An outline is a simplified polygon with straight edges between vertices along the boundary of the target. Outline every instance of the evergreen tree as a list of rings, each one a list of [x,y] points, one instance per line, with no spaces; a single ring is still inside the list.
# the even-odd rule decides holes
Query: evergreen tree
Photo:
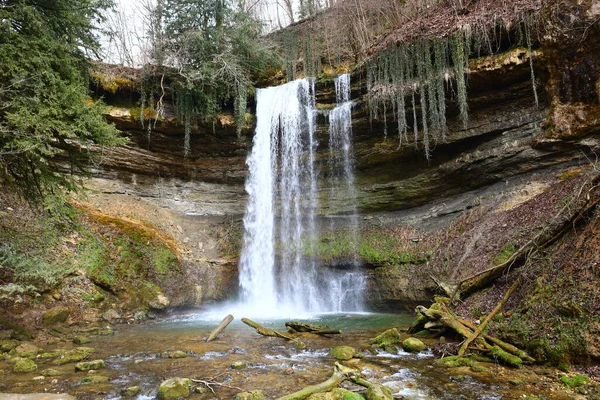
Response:
[[[91,155],[89,148],[90,144],[113,145],[124,142],[117,135],[117,130],[102,117],[103,104],[90,98],[86,75],[89,65],[88,58],[97,48],[97,41],[93,34],[94,24],[100,21],[102,11],[111,4],[106,0],[0,0],[0,184],[13,186],[30,200],[41,202],[47,207],[60,205],[65,190],[74,190],[79,186],[75,173],[86,173]]]
[[[177,67],[180,76],[172,87],[177,111],[185,126],[186,140],[185,154],[189,155],[189,140],[191,121],[196,120],[212,120],[225,105],[232,102],[239,134],[244,124],[246,109],[246,102],[250,87],[255,77],[272,67],[279,67],[281,62],[271,45],[260,36],[262,28],[259,22],[243,10],[243,8],[227,0],[164,0],[161,13],[163,20],[165,45],[159,46],[167,53],[163,58],[166,63]]]

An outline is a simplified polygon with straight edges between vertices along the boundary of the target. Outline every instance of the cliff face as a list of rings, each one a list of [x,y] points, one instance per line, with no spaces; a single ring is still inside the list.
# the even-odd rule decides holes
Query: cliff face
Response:
[[[445,141],[435,145],[430,162],[425,159],[421,143],[399,145],[393,122],[370,121],[367,107],[365,81],[360,72],[353,75],[353,128],[359,210],[371,225],[373,216],[383,226],[408,224],[426,232],[442,228],[474,208],[498,205],[516,196],[524,196],[523,201],[544,190],[558,171],[593,160],[599,151],[600,115],[600,70],[597,50],[600,46],[597,20],[600,10],[592,3],[571,7],[569,2],[560,2],[554,32],[542,39],[532,56],[539,100],[536,104],[532,87],[529,50],[520,48],[470,62],[468,80],[469,121],[466,130],[457,118],[458,106],[448,101],[449,131]],[[177,219],[185,218],[188,230],[205,230],[206,240],[216,249],[215,231],[207,226],[235,220],[237,229],[245,208],[244,182],[247,172],[245,160],[251,146],[253,130],[250,123],[239,138],[228,118],[224,117],[213,126],[196,126],[191,133],[191,156],[183,158],[183,128],[168,108],[164,118],[149,131],[139,123],[136,95],[126,88],[113,94],[103,93],[111,106],[106,117],[130,138],[128,146],[102,151],[101,161],[94,169],[92,183],[95,195],[107,205],[113,196],[146,202],[167,210]],[[371,303],[381,308],[427,299],[434,286],[429,281],[415,286],[411,271],[369,271],[372,291]],[[205,242],[194,240],[181,229],[170,232],[189,250],[189,259],[204,265],[197,274],[213,273],[221,264],[234,269],[236,260],[224,261],[216,251],[208,262],[203,254]],[[321,174],[327,175],[327,128],[325,118],[319,117],[318,133]],[[324,81],[317,84],[317,102],[324,110],[335,103],[333,81]],[[227,272],[225,281],[207,290],[204,300],[223,297],[225,288],[235,286],[235,273]],[[329,202],[321,200],[323,218],[342,213],[349,208],[343,201]],[[560,29],[559,21],[578,20],[575,30]]]

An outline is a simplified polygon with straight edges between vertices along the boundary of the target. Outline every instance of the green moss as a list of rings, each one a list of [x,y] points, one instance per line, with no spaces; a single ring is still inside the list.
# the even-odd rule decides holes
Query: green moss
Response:
[[[559,381],[564,385],[572,389],[572,388],[576,388],[581,386],[587,384],[590,380],[588,376],[583,374],[579,374],[570,377],[566,375],[561,375]]]
[[[505,262],[515,253],[517,249],[514,243],[507,243],[502,249],[496,256],[494,259],[495,266],[501,264]]]
[[[330,353],[331,356],[339,360],[348,360],[354,357],[356,351],[353,347],[345,346],[338,346],[340,347],[333,348]]]
[[[20,358],[15,361],[13,368],[13,371],[19,373],[23,373],[35,371],[37,369],[37,365],[36,364],[33,360],[25,358]]]
[[[371,339],[371,343],[375,346],[380,348],[384,348],[391,345],[395,345],[400,343],[400,336],[398,331],[395,327],[387,330],[375,337],[375,338]]]
[[[170,270],[178,265],[178,259],[176,254],[170,249],[166,247],[160,247],[155,249],[152,253],[152,258],[154,263],[154,267],[158,273],[162,274],[166,274]]]

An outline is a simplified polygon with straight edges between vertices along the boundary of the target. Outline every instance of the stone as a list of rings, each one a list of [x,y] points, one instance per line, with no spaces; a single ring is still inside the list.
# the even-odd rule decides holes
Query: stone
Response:
[[[0,351],[5,352],[7,352],[17,347],[21,343],[17,340],[11,339],[6,339],[4,340],[0,340]]]
[[[103,383],[109,381],[110,379],[109,377],[100,375],[92,375],[84,378],[79,382],[82,384],[86,384]]]
[[[308,400],[364,400],[364,397],[358,394],[342,388],[336,388],[332,390],[327,392],[316,393],[308,397]]]
[[[61,365],[71,362],[77,362],[82,360],[87,357],[92,353],[95,352],[95,348],[85,347],[79,347],[73,350],[66,351],[58,358],[53,362],[54,364]]]
[[[333,348],[330,353],[331,356],[339,360],[347,360],[351,359],[355,355],[356,351],[353,347],[347,346],[338,346],[340,347]]]
[[[133,317],[135,320],[140,321],[144,320],[148,318],[147,312],[145,311],[139,311],[135,313]]]
[[[42,375],[47,376],[58,376],[63,375],[67,372],[65,372],[55,369],[49,368],[41,371],[40,372]]]
[[[386,346],[395,345],[400,343],[400,334],[396,328],[392,328],[387,330],[375,337],[375,338],[371,339],[371,343],[375,346],[381,348],[385,348]]]
[[[231,368],[237,370],[241,369],[245,369],[247,366],[246,362],[240,361],[236,361],[231,364]]]
[[[33,377],[32,380],[35,381],[40,381],[45,380],[45,376],[35,376],[37,377]]]
[[[402,342],[402,346],[405,351],[410,352],[414,352],[412,353],[423,351],[426,347],[426,346],[421,340],[414,338],[410,337],[412,338],[408,338]]]
[[[43,314],[43,324],[46,326],[50,326],[65,322],[68,318],[70,314],[70,309],[66,307],[59,306],[51,309],[47,311]]]
[[[163,310],[167,308],[170,304],[169,300],[164,294],[160,293],[156,296],[156,298],[148,302],[148,304],[152,309],[159,310]]]
[[[187,354],[183,351],[179,350],[169,353],[168,354],[168,358],[174,358],[176,359],[183,358],[187,357]]]
[[[393,400],[392,393],[391,389],[385,386],[377,384],[373,384],[372,386],[367,389],[364,396],[366,400]]]
[[[18,373],[22,373],[31,372],[37,370],[37,366],[36,364],[33,360],[26,358],[17,358],[13,366],[13,371]]]
[[[261,390],[256,390],[249,392],[245,392],[239,393],[235,396],[235,400],[265,400],[265,396],[263,391]]]
[[[92,341],[88,337],[82,336],[74,336],[72,340],[73,342],[74,343],[79,345],[86,344]]]
[[[121,317],[120,313],[117,311],[113,309],[109,309],[102,314],[102,318],[107,321],[110,322],[114,321],[112,320],[120,319]]]
[[[132,397],[138,395],[141,391],[141,390],[140,386],[133,386],[123,389],[121,389],[120,394],[123,397]]]
[[[40,393],[20,394],[0,393],[0,400],[76,400],[76,398],[67,394],[59,393],[61,394]]]
[[[161,384],[158,390],[157,397],[160,400],[173,400],[182,398],[186,398],[190,396],[191,386],[191,380],[184,378],[171,378],[161,383]]]
[[[19,357],[30,358],[34,357],[42,350],[34,344],[30,342],[23,342],[9,352],[13,356]]]
[[[84,371],[97,370],[105,367],[105,364],[103,360],[99,359],[100,360],[96,360],[85,362],[81,362],[75,365],[75,371]]]

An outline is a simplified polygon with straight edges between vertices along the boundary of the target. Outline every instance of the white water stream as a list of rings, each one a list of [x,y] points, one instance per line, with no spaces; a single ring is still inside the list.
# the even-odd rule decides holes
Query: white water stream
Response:
[[[280,86],[257,90],[257,124],[252,151],[248,158],[249,176],[245,186],[249,196],[246,214],[244,219],[245,233],[240,265],[241,304],[245,310],[253,311],[263,316],[287,316],[331,312],[362,310],[361,292],[365,285],[362,275],[354,271],[331,271],[305,256],[307,246],[313,246],[319,233],[316,218],[319,184],[316,163],[315,112],[314,79],[301,79]],[[352,214],[356,219],[356,212],[351,140],[351,103],[349,97],[349,75],[336,79],[337,107],[330,113],[330,159],[336,169],[331,182],[351,203]],[[353,234],[358,241],[356,229]]]

